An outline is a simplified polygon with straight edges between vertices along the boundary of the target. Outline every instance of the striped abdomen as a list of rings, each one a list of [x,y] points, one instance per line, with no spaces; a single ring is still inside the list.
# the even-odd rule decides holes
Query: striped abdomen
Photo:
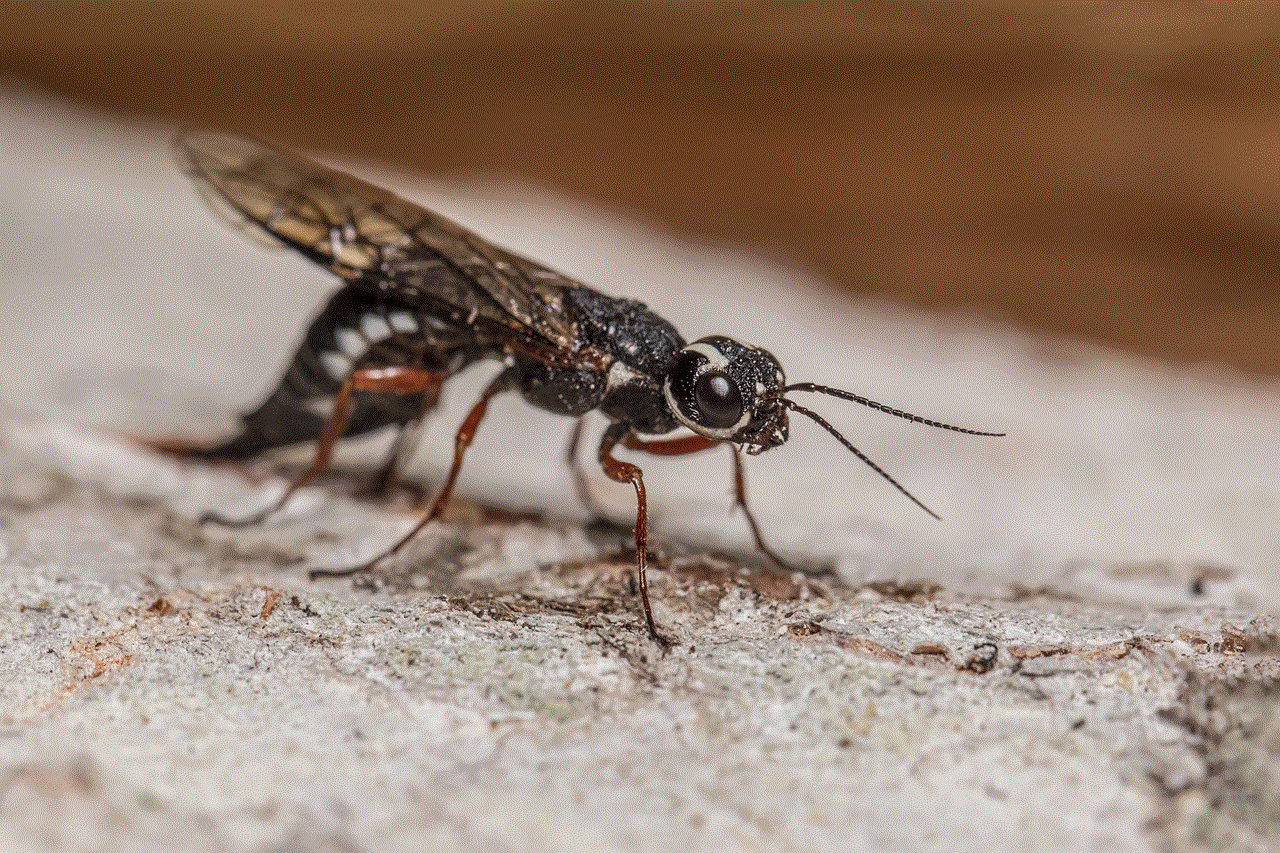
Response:
[[[398,304],[350,285],[337,292],[312,323],[279,385],[258,408],[242,416],[243,432],[224,443],[193,454],[213,458],[245,458],[271,448],[317,439],[332,411],[333,401],[342,383],[354,369],[385,366],[411,366],[454,373],[474,361],[492,353],[492,349],[478,341],[473,328],[446,322],[419,309]],[[352,415],[344,436],[357,435],[386,426],[414,421],[425,415],[427,397],[357,392],[353,397]]]

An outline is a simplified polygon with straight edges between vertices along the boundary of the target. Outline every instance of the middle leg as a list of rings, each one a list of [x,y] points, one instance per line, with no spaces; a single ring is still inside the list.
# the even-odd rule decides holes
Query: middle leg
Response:
[[[576,493],[580,503],[592,516],[592,524],[599,522],[613,525],[591,491],[587,475],[579,460],[579,448],[587,417],[583,416],[576,419],[565,452],[564,460],[572,475]]]

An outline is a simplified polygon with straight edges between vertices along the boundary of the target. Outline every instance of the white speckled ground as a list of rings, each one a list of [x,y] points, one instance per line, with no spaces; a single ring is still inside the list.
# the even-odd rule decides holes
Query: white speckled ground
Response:
[[[831,382],[924,414],[1012,433],[1001,441],[951,436],[821,398],[815,405],[946,518],[932,522],[810,424],[794,423],[790,445],[750,462],[753,501],[783,551],[819,574],[781,578],[725,555],[746,546],[740,519],[727,517],[727,460],[659,461],[647,467],[659,540],[672,568],[654,572],[656,616],[678,645],[664,655],[642,633],[616,536],[584,530],[560,456],[567,425],[507,399],[497,404],[464,474],[457,506],[375,587],[306,580],[306,569],[370,554],[413,521],[407,510],[347,500],[345,478],[308,490],[271,525],[243,532],[197,528],[190,520],[205,508],[254,508],[272,485],[230,470],[178,465],[113,437],[119,433],[220,435],[268,386],[328,283],[298,260],[262,251],[213,224],[168,161],[163,129],[128,127],[11,91],[0,96],[0,508],[0,849],[31,850],[1270,850],[1280,824],[1277,602],[1280,598],[1280,413],[1274,388],[1205,370],[1194,375],[982,325],[847,302],[799,274],[724,250],[684,244],[526,188],[417,185],[410,177],[360,169],[508,244],[563,267],[606,291],[644,298],[693,336],[724,331],[773,349],[795,379]],[[422,476],[437,480],[454,425],[482,377],[464,376],[424,440]],[[621,520],[628,516],[627,490],[595,483]],[[343,456],[348,470],[377,456],[369,446]]]

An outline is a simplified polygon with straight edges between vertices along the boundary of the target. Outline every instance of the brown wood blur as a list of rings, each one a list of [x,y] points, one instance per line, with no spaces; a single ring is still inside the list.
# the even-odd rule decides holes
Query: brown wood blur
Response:
[[[695,234],[744,242],[819,270],[847,287],[946,310],[977,311],[1161,356],[1280,373],[1280,5],[1272,3],[1170,4],[976,4],[448,2],[303,4],[204,0],[184,3],[0,3],[0,74],[113,111],[246,132],[294,146],[372,156],[435,173],[516,173]]]

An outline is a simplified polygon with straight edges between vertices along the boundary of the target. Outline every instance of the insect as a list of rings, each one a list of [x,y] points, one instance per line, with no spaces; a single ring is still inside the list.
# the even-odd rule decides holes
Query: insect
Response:
[[[389,426],[400,430],[377,482],[388,483],[411,446],[416,425],[436,406],[445,381],[473,363],[492,359],[502,365],[456,432],[452,464],[438,493],[416,526],[374,559],[350,569],[313,572],[313,576],[350,574],[372,568],[398,551],[441,513],[453,490],[468,448],[495,395],[516,391],[530,404],[555,414],[578,418],[568,448],[581,496],[586,491],[577,455],[585,414],[597,409],[610,421],[599,442],[596,458],[609,479],[632,485],[636,496],[634,539],[638,593],[648,634],[661,642],[650,604],[646,574],[648,513],[641,467],[614,456],[619,447],[656,455],[689,454],[724,444],[732,449],[735,507],[741,507],[757,547],[777,564],[785,565],[767,545],[747,504],[741,452],[754,456],[787,442],[790,411],[811,419],[927,513],[937,516],[820,416],[786,395],[799,392],[826,394],[933,427],[975,435],[997,435],[933,421],[842,390],[811,383],[787,384],[783,369],[769,352],[717,334],[687,343],[673,325],[636,300],[607,296],[554,270],[488,242],[459,225],[376,186],[299,156],[239,136],[197,131],[179,136],[174,143],[178,161],[216,212],[229,223],[270,244],[293,249],[340,278],[342,285],[313,320],[277,388],[255,409],[242,416],[242,431],[221,444],[187,451],[203,458],[245,458],[279,446],[315,440],[314,458],[274,503],[248,518],[231,519],[209,512],[200,521],[236,526],[258,523],[283,506],[292,494],[326,469],[337,440]],[[688,434],[656,439],[684,427]]]

